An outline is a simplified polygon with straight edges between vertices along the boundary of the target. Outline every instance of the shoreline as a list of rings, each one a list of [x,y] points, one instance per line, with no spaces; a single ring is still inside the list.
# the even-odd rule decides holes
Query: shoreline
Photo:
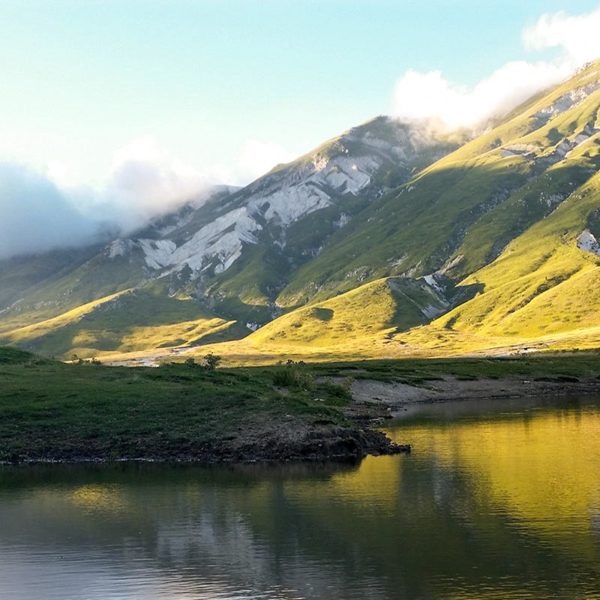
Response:
[[[498,400],[550,396],[555,397],[577,395],[600,395],[600,380],[596,378],[581,378],[577,380],[554,381],[549,379],[539,380],[513,377],[465,380],[452,377],[445,377],[428,382],[427,386],[419,386],[402,383],[392,383],[375,380],[363,379],[354,382],[352,386],[352,394],[355,402],[379,404],[394,409],[417,403],[440,403],[467,400]]]
[[[200,466],[248,464],[331,463],[357,463],[367,456],[392,455],[411,452],[409,444],[398,444],[389,439],[385,433],[367,425],[361,426],[358,422],[356,427],[336,427],[307,430],[306,435],[294,440],[269,438],[266,443],[260,442],[252,444],[246,443],[240,446],[224,444],[214,444],[190,454],[174,452],[136,456],[126,455],[97,456],[74,453],[68,456],[60,450],[43,457],[30,457],[22,455],[12,460],[0,460],[0,466],[24,466],[62,464],[97,464],[101,465],[146,463],[153,464],[192,464]]]
[[[589,396],[600,395],[600,380],[593,378],[575,382],[532,381],[516,378],[464,380],[446,377],[425,387],[367,379],[355,381],[352,385],[353,400],[343,409],[344,415],[352,422],[353,426],[313,425],[289,438],[286,434],[274,435],[275,427],[267,427],[259,435],[249,439],[243,436],[233,437],[205,446],[190,454],[174,452],[136,456],[89,456],[73,454],[66,456],[59,451],[53,456],[34,458],[23,456],[16,460],[0,460],[1,466],[68,465],[166,464],[208,466],[254,464],[326,463],[357,464],[367,456],[392,455],[411,452],[410,444],[396,444],[380,429],[385,423],[400,417],[407,406],[480,401],[554,397]]]
[[[600,355],[557,356],[529,359],[482,359],[439,361],[365,361],[350,363],[303,364],[290,361],[278,366],[211,369],[192,363],[168,363],[156,368],[109,367],[90,364],[65,364],[17,351],[0,348],[0,464],[116,464],[125,462],[219,464],[316,462],[356,462],[368,455],[387,455],[410,451],[409,444],[395,444],[382,430],[391,419],[402,416],[411,405],[451,402],[463,400],[482,401],[540,397],[600,395]]]

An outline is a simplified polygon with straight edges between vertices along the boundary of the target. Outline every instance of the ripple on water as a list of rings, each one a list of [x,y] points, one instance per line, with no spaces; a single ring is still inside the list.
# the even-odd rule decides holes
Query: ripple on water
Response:
[[[370,457],[357,466],[315,466],[198,468],[157,466],[5,468],[0,471],[0,598],[14,600],[255,599],[382,599],[393,598],[545,600],[552,597],[600,599],[600,411],[594,401],[532,402],[526,407],[505,403],[416,408],[389,433],[399,441],[413,444],[411,456]]]

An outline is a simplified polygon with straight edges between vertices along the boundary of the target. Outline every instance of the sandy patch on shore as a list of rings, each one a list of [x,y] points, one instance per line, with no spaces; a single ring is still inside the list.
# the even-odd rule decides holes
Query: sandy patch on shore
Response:
[[[444,377],[443,379],[427,382],[426,387],[421,387],[400,383],[389,383],[372,380],[356,380],[352,383],[351,392],[356,403],[382,403],[392,408],[418,402],[439,402],[449,400],[458,400],[514,398],[545,395],[600,394],[600,380],[588,379],[571,382],[538,381],[519,378],[460,380],[453,377]]]

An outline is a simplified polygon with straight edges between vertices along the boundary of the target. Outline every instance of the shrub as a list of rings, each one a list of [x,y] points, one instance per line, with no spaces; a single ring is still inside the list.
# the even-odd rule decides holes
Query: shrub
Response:
[[[78,354],[73,354],[71,358],[72,363],[76,364],[81,365],[85,364],[85,360],[77,355]]]
[[[216,369],[221,361],[223,357],[210,353],[204,356],[204,360],[205,368],[212,371]]]

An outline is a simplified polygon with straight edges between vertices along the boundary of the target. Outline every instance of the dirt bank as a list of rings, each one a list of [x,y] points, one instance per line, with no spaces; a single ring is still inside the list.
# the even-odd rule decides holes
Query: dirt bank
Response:
[[[389,383],[380,381],[363,379],[357,380],[352,383],[351,391],[355,404],[379,404],[390,413],[408,404],[419,402],[437,402],[463,400],[519,398],[550,396],[600,394],[600,380],[593,378],[557,381],[535,380],[516,377],[509,377],[498,379],[484,378],[469,380],[446,376],[429,382],[422,386],[415,386],[402,383]]]

